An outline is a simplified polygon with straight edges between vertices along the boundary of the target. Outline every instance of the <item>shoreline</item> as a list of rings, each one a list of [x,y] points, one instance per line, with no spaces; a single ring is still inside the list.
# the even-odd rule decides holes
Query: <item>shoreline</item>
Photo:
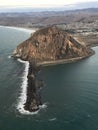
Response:
[[[91,48],[89,52],[88,54],[89,55],[87,55],[80,57],[72,58],[68,59],[64,59],[52,61],[47,61],[35,63],[28,61],[29,62],[28,73],[26,76],[26,78],[27,84],[25,90],[26,88],[25,92],[26,91],[24,96],[26,97],[26,98],[23,103],[22,106],[22,110],[24,110],[24,112],[22,112],[18,109],[22,114],[37,114],[40,109],[42,105],[41,97],[40,93],[40,89],[43,87],[43,83],[42,80],[37,79],[37,76],[40,70],[40,66],[46,66],[55,65],[69,63],[75,62],[83,59],[89,57],[95,53]],[[29,29],[27,29],[19,28],[15,27],[6,27],[9,28],[25,31]],[[30,32],[32,31],[30,30],[29,30]]]
[[[31,62],[29,62],[29,66],[27,80],[28,78],[27,83],[28,81],[27,90],[26,97],[26,101],[24,105],[24,109],[30,112],[35,112],[39,110],[42,105],[41,96],[40,92],[42,88],[44,85],[43,86],[43,81],[37,78],[38,75],[40,70],[40,67],[37,67],[36,64],[35,64]]]
[[[51,66],[55,65],[64,64],[76,62],[83,59],[87,58],[95,54],[95,52],[91,49],[92,52],[88,55],[86,56],[73,58],[68,59],[64,59],[53,61],[47,61],[39,62],[38,61],[37,66],[41,66],[39,65],[44,66]]]
[[[47,104],[42,104],[41,101],[41,96],[40,91],[43,86],[43,81],[39,79],[37,79],[37,76],[40,70],[39,65],[38,67],[30,62],[26,60],[24,60],[17,58],[17,62],[18,61],[25,65],[25,68],[23,73],[22,82],[20,90],[21,91],[18,101],[17,105],[17,109],[21,114],[28,115],[34,115],[38,113],[40,109],[48,107],[45,105]],[[5,26],[0,26],[0,27],[4,27],[6,28],[18,30],[27,32],[31,34],[32,33],[36,31],[37,30],[32,30],[28,29],[15,27]]]
[[[53,61],[46,61],[37,63],[38,67],[39,65],[46,66],[50,66],[62,64],[72,63],[83,59],[88,57],[78,57],[76,58],[64,59]]]
[[[1,26],[0,24],[0,27],[5,27],[6,28],[13,29],[21,31],[30,33],[30,34],[35,32],[37,30],[34,28],[35,29],[31,28],[33,29],[27,28],[18,27],[12,26]]]
[[[37,64],[32,62],[26,61],[19,60],[23,62],[21,63],[26,63],[28,62],[28,66],[27,69],[25,68],[27,70],[27,74],[25,75],[25,79],[23,80],[23,84],[21,88],[22,88],[22,92],[20,100],[20,103],[18,105],[18,109],[20,113],[25,114],[37,114],[39,112],[40,108],[41,108],[45,105],[42,102],[41,98],[41,94],[40,92],[44,85],[43,81],[37,78],[38,75],[40,70],[41,70],[40,66],[44,67],[45,66],[56,65],[61,64],[72,63],[86,58],[91,56],[92,55],[96,53],[92,50],[92,54],[91,52],[90,55],[82,57],[73,58],[69,59],[66,59],[54,61],[42,62]],[[24,81],[26,81],[27,82],[25,86],[24,85]],[[25,96],[25,100],[24,98]],[[25,74],[25,71],[24,72]],[[22,107],[19,107],[20,106]]]
[[[37,112],[39,111],[41,106],[43,105],[42,103],[40,91],[44,85],[43,86],[43,81],[39,79],[37,79],[37,77],[39,73],[40,69],[41,70],[40,66],[44,67],[45,66],[55,65],[69,63],[75,62],[86,58],[91,56],[96,53],[91,49],[90,53],[87,55],[86,56],[73,58],[60,60],[54,61],[48,61],[37,63],[33,62],[29,62],[29,64],[28,77],[27,75],[28,81],[27,92],[26,96],[27,94],[26,102],[24,108],[26,110],[32,113],[33,112]]]
[[[21,91],[20,91],[21,92],[19,97],[19,99],[18,98],[17,109],[21,114],[24,114],[24,115],[34,115],[38,113],[41,108],[46,108],[46,105],[41,103],[41,100],[40,99],[38,99],[40,97],[41,98],[40,93],[38,94],[38,92],[37,91],[39,91],[40,92],[40,90],[39,89],[40,89],[40,86],[39,86],[39,88],[37,88],[37,90],[36,90],[36,87],[38,87],[38,83],[37,82],[38,82],[37,79],[35,79],[34,80],[32,79],[32,73],[31,72],[34,72],[32,71],[32,67],[28,61],[24,61],[20,59],[17,59],[17,61],[25,65],[25,68],[23,73],[23,77],[22,77]],[[30,108],[31,106],[30,106],[31,104],[34,105],[32,104],[32,100],[34,100],[34,97],[35,95],[37,96],[35,97],[35,100],[37,100],[37,103],[38,103],[38,101],[40,100],[40,103],[37,105],[38,106],[36,110],[35,107],[33,107],[33,110]],[[41,81],[39,85],[41,85]],[[32,84],[34,85],[32,88]],[[35,71],[35,73],[38,73]],[[37,86],[36,83],[37,83]],[[35,74],[34,74],[35,75]],[[32,83],[31,83],[32,82]],[[37,95],[36,95],[37,94]]]
[[[17,59],[17,61],[25,65],[25,68],[23,74],[21,88],[21,92],[18,100],[17,109],[21,114],[28,114],[28,111],[25,111],[24,106],[25,101],[26,103],[26,98],[27,88],[26,90],[27,86],[27,83],[28,85],[27,80],[28,70],[29,66],[29,62],[27,61],[22,61],[21,59]]]

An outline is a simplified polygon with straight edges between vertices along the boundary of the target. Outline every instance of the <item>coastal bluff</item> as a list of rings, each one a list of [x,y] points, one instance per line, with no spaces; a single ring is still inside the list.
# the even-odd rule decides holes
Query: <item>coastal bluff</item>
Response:
[[[58,60],[64,60],[72,58],[82,57],[86,57],[90,55],[92,52],[92,50],[84,45],[83,45],[74,39],[74,38],[64,31],[60,29],[55,26],[50,26],[52,27],[47,27],[43,29],[39,30],[38,30],[34,33],[32,33],[30,38],[25,41],[17,46],[13,53],[13,56],[17,58],[21,58],[22,60],[26,60],[30,61],[32,60],[36,62],[37,63],[46,62],[47,64],[50,60],[51,63],[52,61],[54,62]]]
[[[91,47],[85,47],[87,46],[83,45],[77,41],[71,36],[67,33],[65,31],[61,30],[55,26],[51,26],[37,31],[36,32],[31,34],[31,37],[22,43],[17,46],[13,53],[13,57],[18,58],[29,61],[29,65],[28,76],[27,75],[28,80],[27,87],[27,91],[26,95],[27,97],[26,102],[24,105],[24,109],[30,112],[34,112],[39,110],[42,105],[41,95],[40,91],[43,86],[44,86],[44,82],[38,78],[38,75],[41,69],[40,66],[67,63],[79,60],[89,56],[93,54],[94,53],[92,49],[89,48]]]

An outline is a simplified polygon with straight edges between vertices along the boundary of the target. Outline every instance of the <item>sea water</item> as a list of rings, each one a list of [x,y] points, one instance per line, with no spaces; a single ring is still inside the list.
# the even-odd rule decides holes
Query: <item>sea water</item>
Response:
[[[41,109],[38,113],[33,115],[31,114],[25,114],[22,110],[23,106],[21,105],[25,102],[26,98],[27,75],[28,71],[28,63],[22,63],[15,59],[11,58],[11,54],[18,44],[25,40],[29,37],[31,32],[24,30],[20,30],[12,28],[0,27],[0,130],[57,130],[98,130],[98,47],[92,48],[95,50],[96,54],[86,59],[74,63],[59,65],[47,67],[42,68],[42,70],[40,74],[40,78],[44,80],[44,86],[41,93],[42,95],[42,101],[47,107]],[[24,85],[26,87],[23,89]]]

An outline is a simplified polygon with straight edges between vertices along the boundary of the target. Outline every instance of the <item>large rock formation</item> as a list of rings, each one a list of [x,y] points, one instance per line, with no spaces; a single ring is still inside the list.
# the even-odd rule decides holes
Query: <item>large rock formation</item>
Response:
[[[91,51],[91,50],[86,48],[86,46],[84,46],[79,43],[73,38],[66,33],[66,32],[59,29],[55,26],[51,26],[53,27],[48,27],[37,31],[33,34],[32,34],[30,38],[25,41],[18,46],[17,47],[14,51],[13,55],[15,56],[13,57],[18,57],[24,60],[34,60],[38,62],[45,61],[53,61],[62,59],[66,59],[78,57],[84,57],[88,56]]]
[[[49,63],[50,62],[57,63],[57,61],[67,60],[72,59],[71,61],[78,59],[80,59],[90,55],[92,51],[92,50],[87,48],[79,43],[73,38],[66,33],[65,31],[59,30],[56,26],[52,26],[35,32],[36,33],[32,34],[30,38],[19,45],[14,51],[13,56],[24,60],[28,60],[30,64],[28,76],[27,96],[27,99],[24,108],[29,111],[32,112],[39,110],[40,107],[38,106],[42,105],[40,93],[40,89],[41,89],[43,85],[43,81],[38,79],[37,78],[38,72],[39,74],[40,67],[35,64],[37,63],[41,63],[45,62]]]

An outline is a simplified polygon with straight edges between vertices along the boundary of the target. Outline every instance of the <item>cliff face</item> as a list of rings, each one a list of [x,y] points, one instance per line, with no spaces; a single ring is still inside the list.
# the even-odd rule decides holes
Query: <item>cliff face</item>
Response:
[[[73,38],[66,33],[66,32],[59,29],[55,26],[51,26],[53,27],[49,27],[36,31],[33,35],[32,33],[31,37],[19,45],[17,47],[14,51],[13,54],[14,57],[18,57],[24,60],[33,60],[31,59],[38,61],[53,61],[61,59],[66,59],[70,58],[81,57],[89,55],[90,51],[89,49],[88,49],[84,46],[79,43]]]

